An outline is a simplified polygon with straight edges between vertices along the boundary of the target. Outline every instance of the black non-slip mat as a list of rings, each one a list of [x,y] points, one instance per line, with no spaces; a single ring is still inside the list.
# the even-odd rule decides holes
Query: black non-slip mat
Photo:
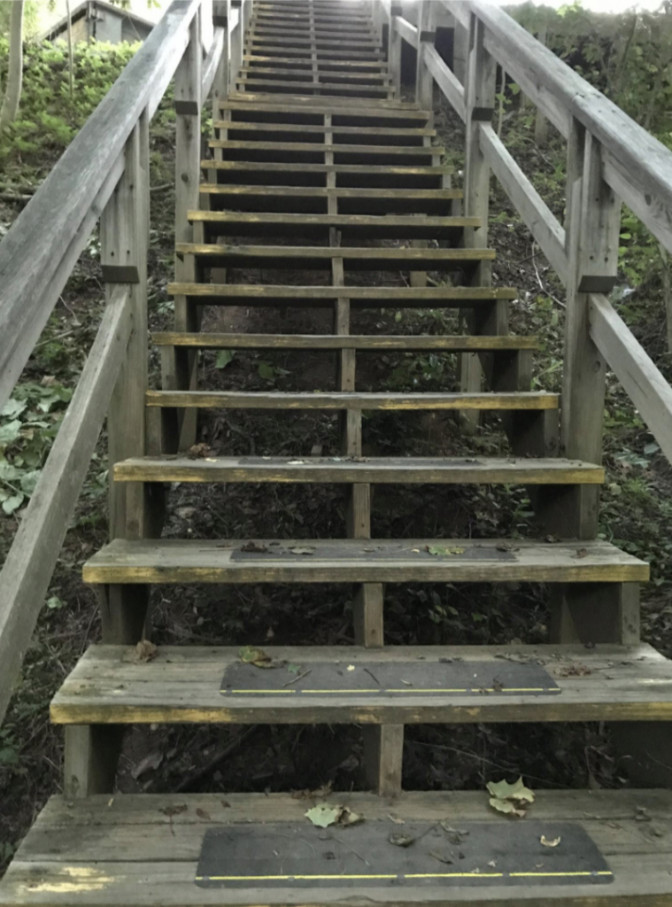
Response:
[[[251,664],[236,661],[225,669],[220,692],[230,696],[256,696],[271,692],[276,696],[311,696],[341,693],[347,696],[389,696],[399,698],[422,694],[428,696],[483,694],[539,695],[560,693],[560,688],[544,668],[535,662],[523,663],[506,661],[430,660],[375,662],[349,662],[345,650],[343,659],[338,661],[311,661],[304,664],[280,663],[275,667],[263,669]]]
[[[308,819],[298,822],[272,822],[262,825],[234,825],[205,832],[195,881],[198,886],[212,888],[284,888],[432,886],[436,887],[607,884],[614,880],[609,866],[584,828],[577,823],[536,821],[528,818],[514,821],[501,816],[485,822],[407,822],[398,825],[391,820],[364,821],[351,827],[315,828]],[[410,846],[395,844],[404,838],[414,839]]]

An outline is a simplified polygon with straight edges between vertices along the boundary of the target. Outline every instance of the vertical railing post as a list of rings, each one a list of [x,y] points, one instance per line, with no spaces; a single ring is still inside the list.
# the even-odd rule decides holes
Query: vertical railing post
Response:
[[[495,97],[496,63],[484,46],[485,26],[475,14],[471,14],[465,78],[466,135],[464,190],[465,215],[480,218],[480,227],[465,229],[465,246],[479,249],[487,247],[488,234],[490,169],[481,151],[479,141],[479,130],[481,122],[490,122],[493,116]],[[479,392],[482,388],[482,365],[476,353],[464,353],[461,357],[460,387],[463,392]],[[488,318],[488,324],[479,324],[475,316],[471,316],[469,325],[472,332],[479,333],[485,330],[493,334],[506,333],[506,305],[499,304],[494,306],[495,316]],[[482,287],[491,284],[491,271],[489,261],[478,264],[473,281]],[[478,422],[478,412],[466,411],[462,414],[465,421]]]
[[[402,40],[396,28],[395,18],[402,14],[402,5],[400,0],[391,0],[390,7],[390,14],[388,32],[388,44],[387,53],[389,70],[394,82],[395,92],[398,97],[401,85],[401,65],[402,61],[401,48],[401,44]]]
[[[149,231],[149,122],[146,110],[141,116],[126,144],[124,172],[114,193],[103,211],[100,222],[102,275],[108,301],[120,283],[128,286],[132,303],[133,328],[125,359],[112,395],[107,422],[110,469],[117,462],[131,456],[142,456],[146,453],[145,403],[148,375],[147,354],[147,257]],[[102,630],[104,642],[120,644],[135,643],[141,637],[147,609],[147,587],[141,586],[119,586],[101,587]],[[110,472],[109,506],[110,538],[139,538],[148,535],[149,510],[146,500],[146,487],[141,483],[114,483]]]
[[[242,0],[228,0],[229,4],[229,22],[232,22],[235,14],[237,18],[237,22],[235,26],[229,29],[230,33],[229,42],[230,57],[229,68],[229,84],[231,89],[236,90],[236,82],[242,65],[244,52],[244,15],[242,5]]]
[[[602,152],[600,143],[574,119],[568,142],[566,242],[568,269],[560,449],[564,457],[598,463],[602,461],[602,441],[606,364],[590,336],[589,315],[589,293],[608,293],[616,283],[620,224],[620,201],[602,178]],[[639,601],[637,584],[608,583],[597,589],[593,583],[589,595],[579,586],[569,585],[557,588],[552,613],[551,631],[554,641],[633,644],[639,640]],[[563,502],[557,531],[566,536],[592,540],[597,534],[599,497],[597,486],[579,486]]]
[[[194,230],[188,219],[188,212],[198,207],[201,147],[201,88],[202,70],[201,9],[190,23],[189,42],[175,75],[174,100],[176,115],[175,146],[175,243],[194,242]],[[179,351],[175,363],[166,363],[163,374],[163,385],[166,390],[172,387],[189,390],[196,388],[198,359],[196,353]],[[192,446],[196,437],[197,411],[192,408],[180,411],[178,415],[178,437],[172,440],[171,447],[182,449]],[[196,331],[199,327],[199,319],[196,309],[188,303],[185,295],[175,298],[175,330],[182,332]],[[177,254],[175,258],[175,277],[177,282],[193,282],[197,279],[195,256]]]
[[[438,10],[437,4],[431,0],[422,0],[419,4],[417,25],[418,31],[417,63],[416,68],[416,102],[423,108],[431,111],[433,107],[433,89],[434,85],[433,78],[426,65],[424,49],[428,46],[434,46],[436,38],[436,25]]]

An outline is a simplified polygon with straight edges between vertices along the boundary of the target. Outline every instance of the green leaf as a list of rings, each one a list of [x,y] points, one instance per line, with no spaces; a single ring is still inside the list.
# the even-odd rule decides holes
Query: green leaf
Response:
[[[272,365],[265,361],[261,361],[258,365],[258,371],[259,377],[265,380],[272,380],[275,378],[276,372]]]
[[[10,515],[16,511],[20,507],[24,500],[24,494],[17,494],[7,497],[2,503],[2,509],[6,515]]]
[[[5,404],[0,412],[0,416],[8,418],[15,418],[21,414],[26,409],[27,405],[26,401],[21,401],[11,397]]]
[[[458,555],[464,553],[464,548],[460,547],[429,546],[428,546],[426,548],[427,552],[434,556],[445,556]]]
[[[271,657],[261,649],[251,646],[247,646],[239,649],[239,655],[242,662],[247,664],[251,664],[259,668],[271,668],[276,666]]]
[[[22,425],[21,420],[15,419],[3,425],[0,425],[0,445],[6,445],[12,443],[18,439]]]
[[[63,607],[65,603],[57,596],[51,596],[46,602],[46,607],[50,610],[58,610]]]
[[[315,806],[304,813],[314,826],[324,828],[337,823],[342,813],[342,806],[334,806],[324,803]]]
[[[498,782],[488,782],[487,787],[488,792],[494,797],[499,799],[516,800],[531,803],[535,801],[535,795],[533,791],[528,788],[524,784],[521,776],[515,783],[511,784],[505,780]]]
[[[226,350],[220,350],[217,354],[215,362],[215,367],[219,369],[224,369],[232,362],[235,357],[235,351],[224,349]]]
[[[30,496],[34,491],[42,471],[39,469],[32,470],[23,474],[20,480],[20,485],[21,489],[26,495]]]

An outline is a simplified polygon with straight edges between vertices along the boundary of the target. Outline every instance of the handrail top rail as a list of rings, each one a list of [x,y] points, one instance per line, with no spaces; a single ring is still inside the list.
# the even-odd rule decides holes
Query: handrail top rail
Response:
[[[520,25],[507,13],[487,0],[459,0],[461,22],[466,7],[483,22],[499,48],[516,61],[517,67],[524,67],[532,82],[554,96],[603,146],[618,162],[624,173],[637,174],[637,181],[658,205],[662,204],[670,209],[668,220],[672,224],[672,152],[597,89],[592,86]],[[443,5],[450,11],[456,8],[455,0],[443,0]]]
[[[39,189],[17,218],[0,245],[0,336],[4,337],[0,350],[0,409],[9,397],[18,378],[51,311],[51,306],[45,306],[44,295],[60,278],[63,284],[67,276],[60,275],[62,260],[73,244],[80,244],[87,238],[78,235],[98,200],[98,195],[116,164],[132,131],[146,108],[153,115],[163,94],[156,89],[165,85],[173,75],[188,40],[188,29],[201,0],[174,0],[169,8],[51,171]]]

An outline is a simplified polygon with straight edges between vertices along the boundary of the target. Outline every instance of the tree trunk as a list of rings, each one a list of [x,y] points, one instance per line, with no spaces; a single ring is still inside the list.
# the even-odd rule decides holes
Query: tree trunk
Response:
[[[5,93],[0,111],[0,135],[14,121],[18,113],[22,84],[23,60],[23,49],[22,45],[23,33],[23,19],[25,0],[14,0],[11,10],[9,64],[7,82]]]

